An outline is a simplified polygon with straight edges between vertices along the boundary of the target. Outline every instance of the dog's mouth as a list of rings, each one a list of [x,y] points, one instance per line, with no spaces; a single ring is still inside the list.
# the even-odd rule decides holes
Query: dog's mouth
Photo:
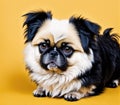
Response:
[[[58,67],[55,62],[51,62],[47,64],[47,69],[50,70],[55,71],[59,68]]]

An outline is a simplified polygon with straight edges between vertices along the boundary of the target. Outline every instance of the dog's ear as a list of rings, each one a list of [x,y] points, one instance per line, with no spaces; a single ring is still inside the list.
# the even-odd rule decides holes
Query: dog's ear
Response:
[[[99,25],[88,20],[80,17],[75,18],[77,17],[71,17],[69,21],[71,23],[74,25],[75,25],[75,27],[77,30],[79,34],[80,40],[83,48],[86,53],[89,53],[90,44],[90,40],[93,41],[97,35],[98,35],[100,30],[100,26]]]
[[[32,41],[38,29],[46,19],[52,19],[52,15],[51,12],[37,11],[39,12],[31,12],[24,15],[22,15],[26,17],[26,19],[23,25],[24,26],[26,26],[25,34],[26,40],[26,42]]]

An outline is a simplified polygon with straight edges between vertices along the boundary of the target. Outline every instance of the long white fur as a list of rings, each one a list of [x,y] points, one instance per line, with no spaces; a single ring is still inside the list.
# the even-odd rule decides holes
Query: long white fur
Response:
[[[38,60],[40,55],[37,47],[32,45],[31,43],[28,43],[25,49],[25,59],[26,65],[30,67],[33,72],[33,73],[30,74],[30,78],[31,77],[33,81],[35,81],[39,84],[46,90],[46,95],[48,91],[49,92],[50,92],[53,98],[54,97],[58,95],[62,95],[61,96],[69,92],[74,90],[78,91],[81,87],[81,81],[74,80],[77,76],[83,73],[87,70],[91,68],[92,66],[93,57],[92,50],[90,55],[88,55],[85,53],[79,53],[72,55],[76,57],[72,57],[69,63],[74,66],[69,67],[69,69],[67,71],[63,72],[60,74],[45,71],[39,64],[39,60]],[[51,89],[50,87],[52,87],[52,91]],[[75,59],[76,58],[78,59]]]

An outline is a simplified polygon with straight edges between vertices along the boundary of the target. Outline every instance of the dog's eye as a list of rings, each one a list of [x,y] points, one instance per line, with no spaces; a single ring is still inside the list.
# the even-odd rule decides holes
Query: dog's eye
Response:
[[[62,48],[62,52],[67,56],[70,57],[68,56],[72,55],[73,51],[73,48],[69,46],[66,46]]]
[[[49,48],[49,45],[45,42],[39,44],[39,49],[41,53],[45,51]]]

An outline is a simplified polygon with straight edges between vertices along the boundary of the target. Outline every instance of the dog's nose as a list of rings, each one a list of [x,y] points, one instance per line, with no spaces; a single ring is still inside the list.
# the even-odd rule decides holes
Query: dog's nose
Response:
[[[58,52],[53,50],[53,51],[50,52],[50,56],[53,57],[57,56],[58,54]]]

